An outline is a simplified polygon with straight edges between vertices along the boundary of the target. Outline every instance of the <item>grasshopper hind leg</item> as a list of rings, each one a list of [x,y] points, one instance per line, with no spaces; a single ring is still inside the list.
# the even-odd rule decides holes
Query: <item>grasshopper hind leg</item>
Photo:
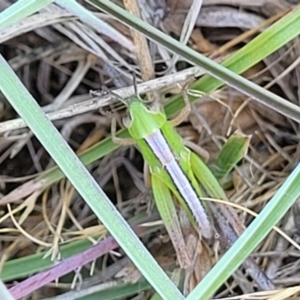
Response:
[[[174,128],[175,127],[182,123],[187,117],[190,114],[191,110],[191,105],[189,101],[187,90],[186,86],[184,86],[182,90],[183,99],[185,104],[184,108],[180,111],[180,112],[174,119],[170,120],[170,121]]]

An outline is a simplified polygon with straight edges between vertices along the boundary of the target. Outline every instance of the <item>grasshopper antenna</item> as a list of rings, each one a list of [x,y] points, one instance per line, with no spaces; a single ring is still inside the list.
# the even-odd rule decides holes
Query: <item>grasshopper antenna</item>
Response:
[[[137,81],[136,74],[135,73],[131,74],[133,75],[133,82],[134,92],[136,96],[140,96],[138,95],[137,86]]]

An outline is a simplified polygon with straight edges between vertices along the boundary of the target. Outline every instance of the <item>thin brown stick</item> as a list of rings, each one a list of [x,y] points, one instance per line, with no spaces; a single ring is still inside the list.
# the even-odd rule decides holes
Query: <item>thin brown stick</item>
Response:
[[[147,41],[144,35],[139,32],[135,30],[131,29],[131,34],[135,45],[137,50],[137,57],[143,81],[147,81],[151,79],[155,78],[155,73],[150,53]],[[123,0],[124,5],[127,11],[136,16],[140,18],[140,11],[137,0]],[[147,97],[149,101],[154,101],[158,100],[158,93],[155,91],[147,93]]]

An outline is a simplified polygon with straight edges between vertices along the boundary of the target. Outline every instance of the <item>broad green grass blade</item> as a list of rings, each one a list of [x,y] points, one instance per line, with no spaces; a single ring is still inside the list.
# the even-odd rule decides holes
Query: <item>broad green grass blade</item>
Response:
[[[0,24],[0,31],[9,26],[10,25],[22,20],[24,18],[38,11],[52,2],[52,0],[18,0],[18,1],[10,6],[2,12],[1,11]]]
[[[205,69],[207,73],[227,84],[235,88],[248,96],[281,113],[299,122],[300,118],[300,107],[295,105],[240,76],[215,62],[200,54],[153,27],[140,19],[130,14],[110,1],[106,0],[90,0],[95,3],[102,9],[125,23],[129,26],[141,32],[151,39],[157,42],[186,59],[188,61]],[[262,39],[264,44],[256,42],[256,47],[264,47],[267,43],[267,38],[277,39],[277,35],[283,27],[285,30],[280,36],[284,38],[275,43],[274,39],[271,45],[276,45],[278,48],[268,48],[268,52],[265,56],[272,53],[290,40],[297,36],[300,32],[300,8],[296,10],[284,17],[274,25],[266,30]],[[259,61],[258,54],[253,59],[252,65]],[[202,91],[207,92],[204,83],[201,86]],[[236,72],[240,67],[237,61],[235,70]],[[218,84],[213,83],[216,87],[221,85],[219,80]],[[168,115],[170,112],[170,108],[166,108]],[[247,64],[249,68],[251,65],[249,62]],[[244,53],[241,57],[244,57]]]
[[[231,248],[225,254],[218,263],[192,292],[187,298],[187,300],[209,299],[209,298],[227,279],[251,253],[277,223],[293,204],[296,199],[300,197],[300,166],[299,164],[278,191],[261,212],[258,217],[254,220]]]
[[[220,153],[210,168],[215,176],[219,181],[223,179],[236,165],[245,155],[249,147],[250,137],[243,134],[237,132],[230,136],[229,138],[222,148]]]
[[[74,153],[42,111],[38,105],[11,69],[1,55],[0,58],[0,70],[1,76],[0,89],[14,108],[28,125],[68,178],[98,217],[103,223],[133,262],[153,287],[163,298],[170,299],[183,299],[183,297],[176,287],[160,267],[113,205]]]

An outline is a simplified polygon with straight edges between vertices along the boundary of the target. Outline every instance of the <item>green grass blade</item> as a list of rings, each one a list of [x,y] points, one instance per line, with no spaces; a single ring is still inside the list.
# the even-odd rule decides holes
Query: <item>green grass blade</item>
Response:
[[[189,300],[208,299],[251,253],[255,248],[266,236],[288,210],[300,195],[300,166],[299,164],[275,195],[265,207],[259,215],[250,225],[231,248],[227,252],[218,263],[192,292],[186,299]]]
[[[102,9],[130,26],[146,35],[149,38],[161,44],[170,50],[183,57],[188,61],[205,69],[210,75],[235,88],[245,94],[255,99],[259,102],[299,122],[300,120],[300,107],[295,105],[240,76],[228,69],[200,54],[188,47],[184,45],[138,18],[130,14],[110,1],[106,0],[90,0],[98,5]],[[272,53],[289,40],[297,36],[300,32],[300,9],[297,9],[283,18],[274,25],[266,30],[263,34],[267,33],[270,38],[276,38],[276,33],[284,26],[287,33],[283,42],[277,43],[278,48],[273,49],[269,48],[269,54]],[[166,106],[167,114],[171,113]],[[216,86],[221,85],[218,80]],[[258,56],[254,61],[258,62]],[[205,88],[203,91],[206,92]]]
[[[44,114],[41,109],[3,58],[4,57],[0,56],[0,70],[1,76],[0,89],[14,108],[28,125],[68,178],[88,204],[97,216],[111,233],[129,257],[157,292],[167,299],[181,299],[183,297],[176,287],[160,267],[110,201],[93,178],[80,161],[53,125]]]
[[[119,148],[121,146],[112,142],[111,137],[105,139],[94,145],[85,151],[80,154],[79,157],[84,165],[89,165],[95,161],[100,159],[111,153]],[[48,185],[53,183],[65,177],[62,171],[58,167],[54,167],[42,173],[39,177],[47,180]],[[126,138],[130,137],[130,136],[127,130],[122,130],[118,132],[117,136],[121,138]]]
[[[54,262],[52,261],[50,256],[44,257],[46,253],[45,251],[15,259],[5,262],[1,271],[0,276],[1,280],[6,281],[18,279],[25,277],[37,272],[44,270],[53,266]],[[83,251],[91,246],[91,242],[87,240],[79,240],[60,247],[60,253],[62,258],[66,258]]]
[[[218,156],[210,168],[215,176],[219,181],[223,179],[236,165],[244,156],[247,151],[248,147],[249,147],[250,137],[242,134],[238,132],[230,136],[230,137],[224,145],[221,150]]]
[[[22,20],[24,18],[38,11],[52,2],[52,0],[19,0],[10,6],[2,12],[1,11],[0,24],[0,31],[9,26],[10,25]]]

